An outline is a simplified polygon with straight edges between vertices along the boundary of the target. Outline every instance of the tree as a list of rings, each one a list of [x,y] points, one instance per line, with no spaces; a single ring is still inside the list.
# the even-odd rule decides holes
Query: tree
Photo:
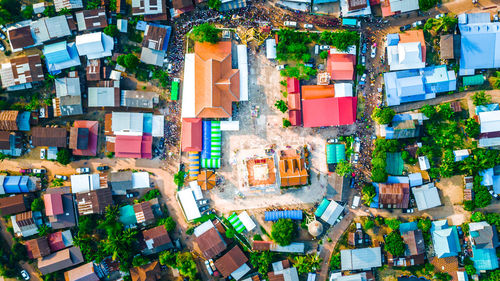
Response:
[[[463,201],[464,209],[465,210],[471,212],[469,211],[474,211],[475,209],[475,205],[473,200],[465,200],[467,201]]]
[[[27,5],[23,11],[22,12],[22,17],[25,19],[31,19],[33,15],[34,9],[33,11],[33,6],[31,5]]]
[[[365,184],[362,189],[362,199],[365,205],[370,206],[373,201],[373,200],[376,195],[375,187],[373,185],[369,184]]]
[[[45,224],[44,224],[40,226],[38,230],[38,234],[41,236],[45,236],[50,233],[52,229],[48,226]]]
[[[70,15],[71,13],[71,11],[67,8],[66,7],[62,8],[59,12],[59,15]]]
[[[222,3],[221,0],[209,0],[208,3],[209,8],[214,9],[212,10],[217,10],[217,11],[219,10]]]
[[[132,53],[128,53],[130,54],[126,54],[118,56],[117,61],[118,64],[130,70],[135,70],[137,67],[139,63],[139,59]]]
[[[375,223],[373,220],[369,219],[364,223],[364,226],[363,226],[365,230],[368,230],[374,227]]]
[[[392,120],[395,115],[395,111],[392,109],[388,107],[382,108],[377,108],[379,107],[375,108],[374,109],[372,113],[372,119],[376,121],[379,124],[389,124]]]
[[[481,92],[476,92],[472,97],[473,103],[475,106],[484,105],[491,103],[491,96],[485,93],[487,92],[483,91],[479,91]]]
[[[325,50],[323,51],[319,54],[320,58],[325,59],[329,58],[328,57],[328,51]]]
[[[385,182],[387,179],[388,175],[385,169],[385,167],[383,168],[375,168],[372,170],[372,174],[371,178],[373,182]]]
[[[500,214],[498,213],[489,213],[487,214],[486,215],[486,221],[491,225],[495,225],[497,229],[500,229]]]
[[[465,121],[465,131],[467,135],[471,138],[473,138],[477,139],[480,133],[480,126],[478,122],[473,118],[470,118]]]
[[[158,222],[158,225],[163,225],[168,232],[170,232],[174,230],[176,226],[176,222],[174,221],[172,217],[168,216],[170,217],[160,219]]]
[[[427,217],[428,218],[420,219],[419,219],[417,223],[417,227],[424,233],[426,233],[430,231],[432,225],[432,221]]]
[[[392,231],[389,235],[388,234],[385,240],[385,244],[384,249],[388,252],[392,254],[393,256],[398,257],[403,255],[405,251],[405,244],[400,234],[399,235],[399,231],[395,230],[396,231]]]
[[[34,211],[42,211],[44,208],[44,203],[43,199],[39,198],[37,198],[33,200],[31,204],[31,210]]]
[[[204,42],[208,42],[213,44],[217,43],[220,39],[219,37],[220,29],[216,28],[213,24],[208,23],[204,23],[194,27],[193,28],[189,36],[194,41],[203,43]]]
[[[26,246],[18,242],[15,242],[12,246],[11,251],[13,256],[16,261],[24,261],[28,259],[27,254]]]
[[[473,222],[479,222],[484,221],[486,220],[486,216],[481,212],[477,211],[479,212],[476,212],[472,213],[470,220]]]
[[[466,273],[470,276],[471,276],[475,274],[476,274],[476,269],[473,264],[467,264],[469,265],[465,265],[465,268],[464,266]]]
[[[250,253],[250,262],[255,269],[256,267],[258,271],[261,275],[266,276],[269,268],[275,256],[275,253],[268,251],[256,251]]]
[[[57,155],[56,161],[63,165],[67,165],[68,164],[71,162],[71,153],[68,149],[64,148],[60,148],[57,153],[56,155]]]
[[[286,128],[291,126],[292,125],[290,121],[288,119],[284,118],[282,120],[283,124],[283,128]]]
[[[225,233],[226,237],[230,239],[234,238],[235,234],[236,233],[234,229],[230,228],[228,228]]]
[[[285,113],[288,109],[288,107],[285,101],[281,100],[277,100],[275,104],[275,107],[280,111],[283,113]]]
[[[160,191],[158,189],[154,189],[149,191],[143,196],[143,199],[146,201],[152,200],[152,199],[160,197],[161,195]]]
[[[44,16],[48,17],[52,17],[56,16],[55,7],[53,6],[47,6],[44,11],[43,14]]]
[[[387,226],[394,231],[398,230],[401,223],[401,221],[396,218],[392,219],[390,219],[386,218],[384,221]]]
[[[191,279],[195,277],[197,272],[196,264],[192,255],[190,252],[185,252],[177,255],[176,260],[176,267],[181,275],[188,277]]]
[[[436,110],[434,106],[427,104],[420,109],[420,110],[425,116],[432,120],[436,115]]]
[[[442,119],[447,120],[451,119],[453,116],[454,112],[452,108],[451,107],[450,103],[445,103],[437,106],[437,111],[441,117]]]
[[[311,272],[315,272],[318,267],[319,269],[321,262],[322,264],[322,259],[316,254],[307,254],[309,255],[301,256],[295,256],[293,259],[294,264],[298,271],[299,275],[305,274]]]
[[[453,150],[449,149],[447,149],[444,153],[441,163],[439,167],[439,174],[444,178],[448,178],[454,175],[455,168],[456,164],[455,159],[453,152]]]
[[[496,71],[495,74],[490,77],[489,80],[491,84],[494,89],[500,89],[500,71]]]
[[[147,257],[140,255],[138,255],[133,258],[132,263],[133,266],[136,267],[142,266],[147,264],[151,262],[150,261]]]
[[[340,31],[325,31],[321,33],[320,38],[321,43],[335,47],[338,51],[347,51],[350,46],[355,45],[359,42],[359,33],[354,31],[342,30]]]
[[[426,11],[432,8],[437,5],[437,0],[418,0],[419,4],[420,10],[425,11]]]
[[[178,171],[174,176],[174,182],[178,187],[182,187],[184,185],[185,177],[185,172],[183,171]]]
[[[352,167],[351,163],[345,160],[340,160],[337,165],[336,170],[335,170],[338,175],[343,176],[347,175],[353,172],[353,167]]]
[[[0,2],[0,6],[4,9],[8,11],[11,15],[18,15],[21,8],[21,2],[17,0],[1,0]]]
[[[485,186],[480,185],[480,186],[473,188],[475,193],[474,202],[475,207],[479,208],[483,208],[487,206],[491,203],[492,197],[488,190]]]
[[[340,253],[338,252],[336,253],[332,253],[332,255],[330,261],[330,269],[333,270],[340,269],[341,263],[340,257]]]
[[[177,254],[170,251],[162,251],[159,256],[159,260],[160,264],[172,267],[174,267],[176,263],[176,260]]]
[[[119,32],[117,26],[115,25],[109,25],[105,28],[104,28],[103,32],[107,35],[112,37],[116,37],[117,36]]]
[[[291,219],[279,219],[278,221],[273,224],[272,228],[271,235],[273,239],[278,245],[282,246],[286,246],[290,244],[294,238],[295,236],[295,225]]]
[[[452,276],[449,274],[445,272],[436,272],[434,275],[434,279],[436,279],[440,281],[448,281],[452,279]]]

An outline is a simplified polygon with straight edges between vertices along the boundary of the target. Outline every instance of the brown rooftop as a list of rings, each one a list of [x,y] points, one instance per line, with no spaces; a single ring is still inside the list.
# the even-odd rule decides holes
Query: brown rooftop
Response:
[[[100,59],[94,59],[88,61],[86,69],[86,76],[88,81],[99,81],[101,78],[101,63]]]
[[[155,261],[149,264],[137,267],[134,267],[130,269],[130,276],[132,281],[155,281],[160,279],[161,275],[161,270],[160,265],[158,261]]]
[[[174,9],[182,9],[187,8],[193,6],[193,2],[190,0],[172,0],[172,4]]]
[[[269,185],[275,184],[276,178],[275,166],[273,157],[268,157],[264,158],[260,157],[260,158],[251,159],[247,160],[246,164],[248,175],[248,183],[250,187],[264,186]]]
[[[108,26],[105,8],[98,8],[100,9],[89,10],[85,10],[77,12],[75,14],[77,20],[78,26],[79,31],[91,30],[100,29],[104,28]]]
[[[146,248],[151,249],[152,249],[166,245],[172,243],[167,231],[163,225],[161,225],[150,229],[144,230],[142,234],[144,239],[144,243],[146,244]]]
[[[366,8],[368,4],[368,0],[347,0],[348,8],[349,11],[352,11],[361,9]]]
[[[211,228],[198,237],[196,237],[196,242],[198,245],[205,258],[209,259],[214,258],[225,250],[227,246],[222,237],[219,233],[215,228]]]
[[[72,247],[70,248],[64,249],[56,252],[44,257],[38,259],[38,267],[42,275],[48,274],[57,271],[76,265],[82,263],[84,259],[79,247]]]
[[[279,162],[280,177],[281,181],[281,186],[293,186],[306,185],[308,180],[308,173],[305,167],[305,159],[294,150],[290,149],[285,151],[281,151],[281,154]]]
[[[407,208],[409,201],[409,183],[380,183],[379,186],[379,202],[381,208]]]
[[[42,127],[33,127],[32,130],[32,142],[33,146],[39,146],[60,147],[67,147],[67,130],[64,128]]]
[[[164,27],[160,26],[156,26],[150,25],[148,24],[144,33],[144,37],[142,42],[142,46],[150,49],[159,50],[164,50],[165,39],[169,38],[165,38],[167,34],[167,29]]]
[[[5,149],[9,150],[10,148],[10,137],[11,133],[7,131],[0,131],[0,149]]]
[[[65,281],[98,281],[100,280],[96,274],[95,271],[93,262],[90,262],[85,264],[68,271],[64,272],[64,277]]]
[[[0,130],[10,131],[14,130],[18,130],[17,121],[17,117],[18,119],[19,112],[14,110],[3,110],[5,111],[0,111]]]
[[[150,202],[146,201],[141,203],[135,204],[133,206],[137,221],[137,223],[140,223],[149,222],[155,219]]]
[[[78,209],[79,215],[98,214],[102,214],[105,210],[106,207],[113,204],[112,196],[110,188],[99,188],[101,189],[92,190],[88,192],[78,193],[76,194],[76,198]]]
[[[34,45],[34,40],[32,36],[30,26],[28,25],[29,26],[19,27],[21,28],[12,29],[8,31],[9,35],[9,39],[13,48],[14,49],[18,49]]]
[[[1,79],[2,83],[2,87],[6,88],[7,87],[28,83],[42,81],[45,79],[43,72],[40,55],[34,54],[35,55],[23,56],[17,57],[10,60],[10,63],[2,65],[2,67],[0,71],[2,76]]]
[[[16,195],[14,196],[0,198],[0,212],[2,216],[6,216],[26,211],[27,210],[24,197],[23,195]]]
[[[408,231],[402,235],[404,242],[407,244],[410,256],[425,254],[425,245],[423,237],[421,230],[417,230]]]
[[[261,251],[268,251],[270,250],[273,243],[272,241],[253,241],[252,248],[252,250]]]
[[[220,272],[223,277],[227,277],[236,270],[248,261],[248,259],[242,251],[238,246],[234,246],[234,247],[220,258],[215,261],[215,266]]]
[[[46,237],[42,237],[40,238],[32,239],[25,242],[26,247],[27,249],[28,257],[31,259],[39,258],[43,256],[49,255],[51,252],[48,242],[47,238]]]

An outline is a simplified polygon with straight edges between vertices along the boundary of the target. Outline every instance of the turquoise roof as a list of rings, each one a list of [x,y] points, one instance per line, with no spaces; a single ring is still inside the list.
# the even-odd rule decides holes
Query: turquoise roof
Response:
[[[399,228],[401,235],[402,235],[407,232],[411,231],[416,230],[418,229],[417,222],[414,221],[414,222],[401,223],[399,227]]]
[[[345,145],[343,144],[327,144],[327,164],[336,164],[340,162],[341,160],[345,160]]]
[[[62,42],[56,43],[44,46],[43,53],[46,59],[49,64],[54,64],[64,62],[72,59],[67,48],[67,45],[65,41]]]
[[[137,222],[135,212],[132,205],[126,205],[120,208],[120,215],[119,219],[125,226],[128,225],[136,224]]]
[[[325,198],[323,200],[318,207],[315,213],[315,214],[317,217],[321,217],[330,203],[330,201]]]
[[[474,263],[475,268],[478,270],[492,270],[497,269],[499,265],[497,256],[496,255],[496,250],[492,248],[486,249],[476,249],[475,247],[472,248],[473,254],[473,255],[472,259]]]
[[[431,229],[434,248],[437,257],[442,258],[456,256],[461,249],[459,241],[458,234],[456,226],[449,227],[446,220],[441,220],[432,223]]]

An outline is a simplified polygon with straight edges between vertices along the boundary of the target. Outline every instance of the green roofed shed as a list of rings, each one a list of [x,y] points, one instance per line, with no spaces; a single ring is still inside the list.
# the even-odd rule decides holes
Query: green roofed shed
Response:
[[[137,221],[134,209],[132,205],[125,205],[119,209],[120,216],[119,219],[125,226],[130,225],[136,224],[138,222]]]
[[[386,170],[388,174],[397,176],[402,175],[404,166],[403,164],[403,160],[401,155],[401,151],[396,153],[387,153],[386,162]]]
[[[315,214],[317,217],[321,217],[330,203],[330,201],[325,198],[323,200],[318,207],[315,213]]]
[[[230,214],[232,215],[228,217],[228,220],[238,233],[242,233],[246,228],[245,227],[239,218],[237,214],[233,212],[233,214]]]
[[[478,75],[468,76],[464,76],[463,79],[463,86],[468,86],[481,85],[484,83],[485,79],[483,75],[479,74]]]
[[[340,162],[341,160],[345,160],[345,145],[343,144],[327,144],[327,164],[336,164]]]

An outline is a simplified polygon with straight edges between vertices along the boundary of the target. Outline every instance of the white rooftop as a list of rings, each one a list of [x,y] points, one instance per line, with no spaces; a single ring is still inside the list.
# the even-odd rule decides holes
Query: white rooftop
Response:
[[[199,210],[192,191],[189,187],[180,191],[178,191],[177,195],[187,220],[188,221],[194,220],[195,219],[201,217]]]
[[[95,32],[76,36],[76,44],[78,52],[80,56],[87,56],[87,59],[96,59],[105,57],[112,56],[112,51],[114,47],[114,42],[113,38],[101,32]]]
[[[75,193],[88,192],[88,191],[100,189],[100,181],[99,174],[83,174],[81,175],[71,175],[70,179],[71,183],[72,193]]]
[[[441,205],[441,201],[439,195],[438,190],[433,183],[430,183],[417,187],[412,188],[413,195],[414,195],[417,207],[419,211],[425,210],[436,207]]]
[[[135,188],[148,188],[150,187],[149,174],[148,172],[136,172],[132,173],[132,187]]]
[[[391,71],[400,70],[424,68],[426,63],[422,61],[422,57],[421,42],[410,42],[408,43],[400,43],[397,45],[387,46],[388,59],[388,63]]]

